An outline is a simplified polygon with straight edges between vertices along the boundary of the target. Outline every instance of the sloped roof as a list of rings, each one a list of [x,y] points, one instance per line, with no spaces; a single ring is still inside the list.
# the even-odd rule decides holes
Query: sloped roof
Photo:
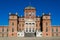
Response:
[[[25,7],[25,9],[35,9],[35,7],[30,6],[26,6],[28,7]]]

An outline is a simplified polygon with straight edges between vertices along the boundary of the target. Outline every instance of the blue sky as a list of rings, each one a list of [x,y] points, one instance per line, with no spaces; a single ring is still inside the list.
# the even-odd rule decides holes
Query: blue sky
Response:
[[[18,15],[24,15],[24,8],[30,5],[36,8],[36,15],[40,15],[41,16],[43,12],[45,13],[49,13],[50,11],[51,15],[51,19],[52,25],[60,25],[60,0],[0,0],[0,25],[8,25],[9,21],[9,12],[14,13],[18,12]],[[31,3],[31,4],[28,3],[32,2]]]

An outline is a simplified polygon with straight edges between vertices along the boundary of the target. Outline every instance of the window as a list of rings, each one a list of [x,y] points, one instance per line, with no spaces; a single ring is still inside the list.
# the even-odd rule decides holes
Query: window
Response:
[[[24,24],[21,25],[24,27]]]
[[[56,28],[56,32],[58,32],[58,28]]]
[[[54,36],[54,34],[51,35]]]
[[[14,22],[12,22],[13,27],[14,26]]]
[[[30,23],[29,23],[30,25],[32,24]]]
[[[4,37],[4,34],[2,34],[2,37]]]
[[[14,32],[14,28],[12,28],[12,32]]]
[[[45,35],[48,36],[48,34]]]
[[[20,31],[21,31],[21,29],[17,30]]]
[[[7,32],[7,36],[8,38],[8,34]]]
[[[46,27],[48,25],[46,21]]]
[[[31,14],[28,15],[31,16]]]
[[[2,28],[2,32],[4,32],[4,28]]]
[[[28,24],[27,22],[26,24]]]
[[[46,18],[47,20],[47,17]]]
[[[11,17],[14,18],[14,16]]]
[[[21,24],[18,25],[21,26]]]
[[[35,24],[33,23],[32,23],[33,25]]]
[[[26,13],[26,16],[28,16],[28,13]]]
[[[48,27],[46,27],[46,32],[48,32]]]
[[[55,35],[58,36],[58,33]]]
[[[24,19],[25,18],[21,19],[24,20]]]
[[[31,32],[31,28],[30,27],[29,32]]]
[[[36,28],[38,26],[36,23]]]
[[[8,28],[7,31],[8,33]]]
[[[33,31],[34,33],[34,29],[33,27]]]
[[[52,33],[54,31],[52,27]]]
[[[12,32],[12,37],[14,35]]]
[[[18,35],[20,35],[19,33]]]
[[[34,16],[34,13],[32,13],[32,16]]]
[[[26,28],[26,32],[28,32],[28,28]]]

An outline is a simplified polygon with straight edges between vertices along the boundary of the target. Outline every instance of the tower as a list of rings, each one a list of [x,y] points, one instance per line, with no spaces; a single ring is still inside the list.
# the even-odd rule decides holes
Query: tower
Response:
[[[34,36],[34,35],[36,28],[36,21],[35,23],[36,15],[36,9],[34,7],[30,6],[26,7],[25,6],[24,12],[24,16],[25,20],[24,18],[25,22],[24,24],[25,28],[24,26],[25,33],[26,35],[25,36]],[[28,35],[28,34],[29,34],[30,35]]]
[[[29,6],[25,8],[24,11],[24,17],[26,18],[30,18],[34,19],[36,16],[36,9],[34,8],[35,7]]]
[[[18,24],[17,20],[18,18],[17,14],[18,13],[14,14],[9,13],[9,27],[8,31],[9,29],[8,36],[11,37],[16,37],[17,35],[17,24]]]
[[[50,14],[44,14],[43,12],[42,21],[42,26],[43,30],[42,28],[43,35],[42,33],[43,37],[47,37],[51,36],[51,21]]]

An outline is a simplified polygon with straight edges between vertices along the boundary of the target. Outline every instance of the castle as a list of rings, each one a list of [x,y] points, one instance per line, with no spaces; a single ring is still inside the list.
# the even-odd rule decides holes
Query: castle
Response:
[[[15,14],[9,13],[9,25],[7,26],[2,25],[4,26],[0,26],[0,37],[49,37],[60,36],[60,26],[51,26],[51,16],[50,18],[51,14],[49,12],[48,14],[42,13],[42,16],[36,16],[36,8],[31,6],[27,6],[29,7],[25,7],[24,12],[24,16],[18,16],[18,13]]]

